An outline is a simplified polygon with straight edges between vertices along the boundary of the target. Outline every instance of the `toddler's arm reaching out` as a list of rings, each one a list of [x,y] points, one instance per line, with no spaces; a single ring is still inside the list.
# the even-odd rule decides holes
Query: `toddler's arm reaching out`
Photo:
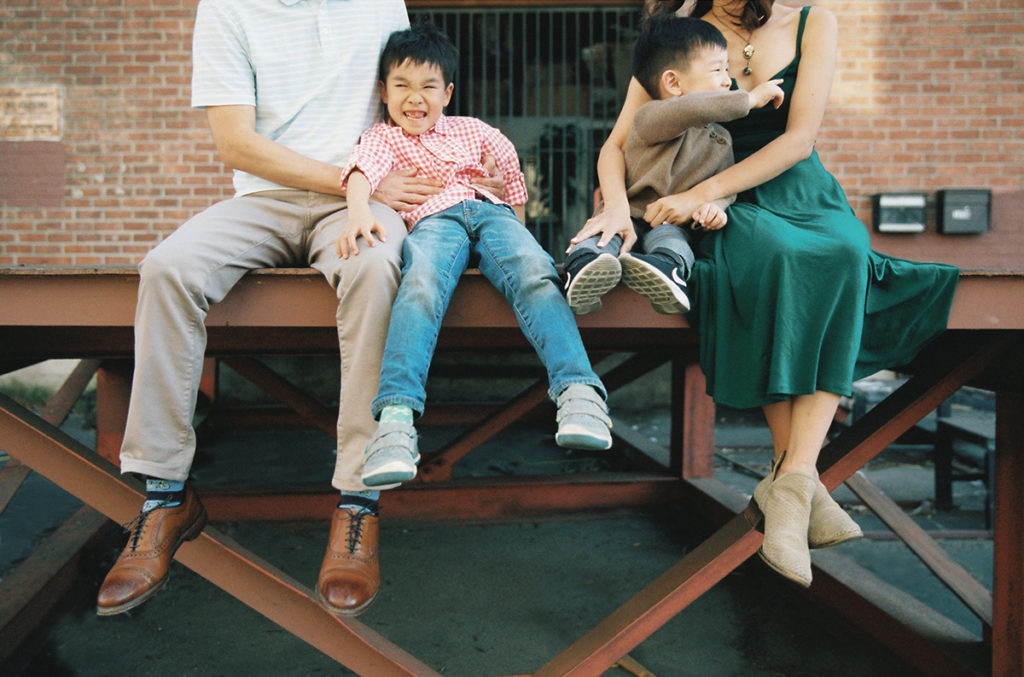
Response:
[[[766,105],[771,102],[777,110],[783,102],[785,94],[779,85],[784,79],[775,79],[767,81],[756,86],[749,93],[750,109],[760,108]]]
[[[377,245],[372,233],[376,232],[381,242],[387,241],[386,232],[383,225],[374,217],[369,207],[370,185],[366,177],[359,170],[353,170],[349,175],[347,185],[348,219],[336,242],[336,251],[341,258],[346,259],[351,255],[358,255],[359,251],[356,242],[358,237],[362,236],[370,247]]]

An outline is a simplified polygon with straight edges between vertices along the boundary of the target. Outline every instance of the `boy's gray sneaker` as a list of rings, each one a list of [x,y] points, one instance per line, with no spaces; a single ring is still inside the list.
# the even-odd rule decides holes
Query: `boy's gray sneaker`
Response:
[[[415,478],[420,457],[417,447],[417,433],[411,424],[392,422],[379,425],[370,440],[364,453],[362,480],[366,486],[376,487],[409,481]]]
[[[629,288],[647,298],[657,312],[665,314],[677,314],[687,312],[690,308],[690,303],[685,291],[686,283],[680,275],[678,266],[662,261],[657,258],[641,254],[624,253],[618,257],[622,268],[622,280]]]
[[[602,306],[601,297],[619,283],[621,272],[621,267],[618,259],[610,253],[602,253],[596,256],[582,257],[566,268],[567,278],[565,285],[566,298],[570,307],[576,315],[584,315],[598,311]]]
[[[599,393],[592,386],[577,384],[566,387],[557,397],[558,409],[556,419],[558,426],[556,434],[556,442],[560,447],[585,450],[607,450],[613,445],[610,430],[612,423],[607,411],[607,405]]]

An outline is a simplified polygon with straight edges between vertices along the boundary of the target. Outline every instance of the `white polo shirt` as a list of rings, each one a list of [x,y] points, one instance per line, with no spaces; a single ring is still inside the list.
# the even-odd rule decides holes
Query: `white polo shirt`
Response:
[[[256,107],[255,129],[258,133],[301,154],[333,165],[344,166],[361,133],[377,120],[380,107],[377,85],[378,58],[389,35],[410,25],[403,0],[199,0],[193,44],[192,106],[199,108],[220,105],[251,105]],[[282,186],[238,170],[233,173],[236,196]]]

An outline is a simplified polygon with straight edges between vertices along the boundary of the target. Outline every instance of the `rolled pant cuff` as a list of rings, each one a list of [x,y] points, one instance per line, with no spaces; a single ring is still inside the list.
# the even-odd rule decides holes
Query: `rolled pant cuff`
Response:
[[[552,384],[548,391],[549,398],[556,403],[558,395],[566,388],[572,385],[585,385],[593,387],[607,402],[608,395],[603,383],[598,379],[594,378],[580,377],[582,378],[567,379],[556,384]]]
[[[371,413],[374,419],[379,419],[380,414],[385,407],[394,405],[405,406],[413,410],[415,419],[422,416],[425,406],[425,402],[410,397],[399,395],[393,396],[385,396],[374,399],[371,405]]]
[[[121,474],[125,474],[134,473],[160,479],[183,482],[188,479],[189,469],[172,468],[152,462],[128,458],[122,458],[120,470]]]

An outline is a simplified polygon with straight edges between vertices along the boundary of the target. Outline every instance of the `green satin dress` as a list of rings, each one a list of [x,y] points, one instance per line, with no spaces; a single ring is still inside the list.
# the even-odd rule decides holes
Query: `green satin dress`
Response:
[[[959,272],[952,266],[902,260],[871,251],[868,230],[854,214],[840,186],[815,153],[777,177],[741,195],[729,210],[726,228],[703,235],[697,245],[697,258],[690,282],[693,306],[688,319],[699,329],[701,366],[706,376],[708,393],[719,403],[738,408],[756,407],[819,390],[849,396],[855,379],[909,362],[925,344],[945,328]],[[800,58],[799,48],[809,7],[801,12],[795,59],[775,77],[782,78],[787,102],[777,110],[770,106],[754,110],[746,117],[726,125],[732,135],[737,162],[783,133]]]

